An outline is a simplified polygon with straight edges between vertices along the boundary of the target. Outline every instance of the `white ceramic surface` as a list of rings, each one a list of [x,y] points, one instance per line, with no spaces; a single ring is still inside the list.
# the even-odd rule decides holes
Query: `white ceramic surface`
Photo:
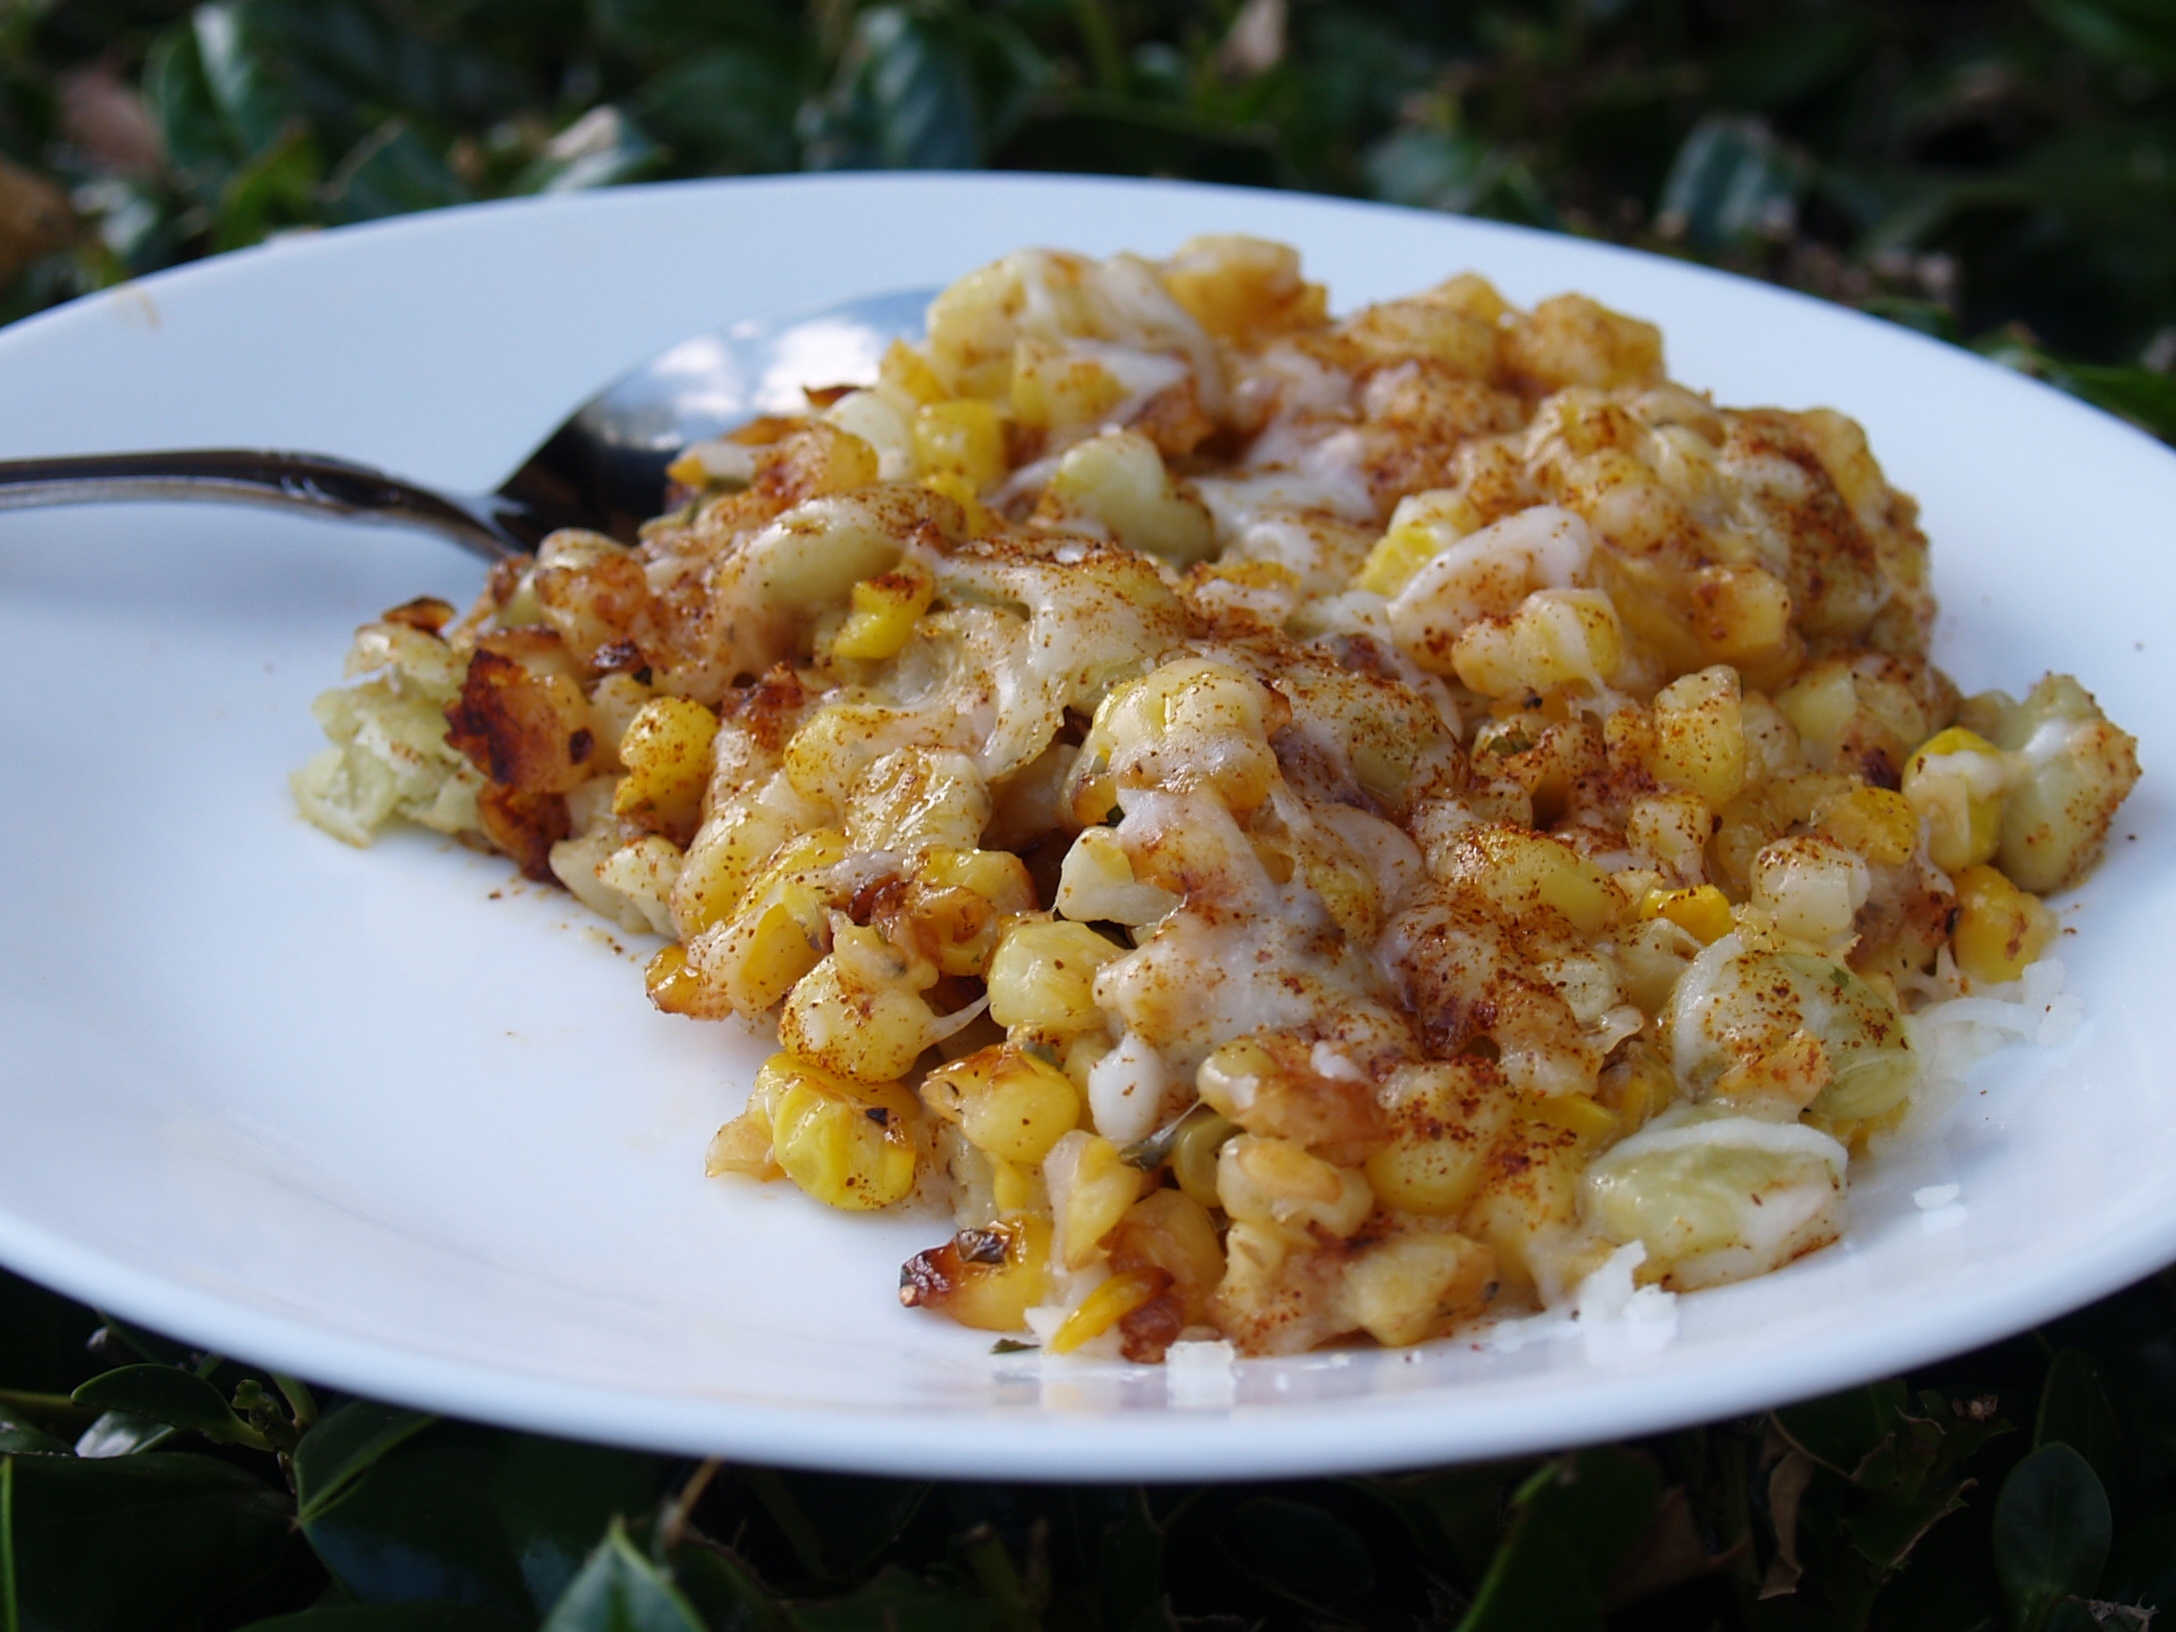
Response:
[[[1940,1147],[1861,1178],[1848,1241],[1761,1282],[1682,1299],[1678,1339],[1652,1356],[1590,1355],[1582,1343],[1319,1355],[1176,1385],[1160,1371],[991,1356],[987,1338],[896,1307],[896,1266],[943,1225],[827,1213],[788,1189],[704,1180],[704,1141],[738,1107],[757,1041],[649,1012],[634,947],[587,926],[566,898],[511,882],[506,866],[413,834],[353,853],[294,816],[284,774],[318,745],[307,702],[334,677],[353,624],[420,591],[464,599],[479,569],[434,541],[233,509],[122,508],[0,515],[0,1047],[0,1261],[175,1336],[375,1396],[565,1434],[831,1468],[1024,1477],[1233,1477],[1401,1466],[1618,1436],[1768,1406],[1985,1342],[2083,1302],[2176,1258],[2176,1009],[2165,993],[2176,892],[2169,783],[2176,621],[2168,564],[2176,457],[2137,433],[2038,386],[1890,326],[1720,275],[1556,237],[1308,197],[1102,181],[928,176],[708,183],[465,210],[285,242],[163,276],[0,332],[0,455],[250,443],[331,451],[453,486],[487,487],[600,381],[695,330],[880,289],[934,285],[1027,242],[1162,253],[1199,230],[1243,230],[1294,241],[1342,308],[1477,266],[1521,302],[1573,287],[1664,324],[1674,374],[1733,403],[1834,404],[1864,421],[1893,480],[1923,498],[1945,606],[1939,653],[1968,690],[2073,669],[2141,740],[2148,779],[2122,817],[2107,865],[2066,910],[2066,957],[2089,1019],[2075,1043],[1993,1061]],[[1958,1201],[1925,1213],[1911,1191],[1951,1182]]]

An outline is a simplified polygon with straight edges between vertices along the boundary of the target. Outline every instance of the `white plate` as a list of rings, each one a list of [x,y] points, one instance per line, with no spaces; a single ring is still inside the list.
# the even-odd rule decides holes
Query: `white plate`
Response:
[[[1922,497],[1946,607],[1939,654],[1969,690],[2072,669],[2141,740],[2148,779],[2122,816],[2108,863],[2066,911],[2065,957],[2089,1013],[2077,1042],[1998,1059],[1941,1147],[1859,1181],[1849,1239],[1766,1280],[1683,1299],[1678,1339],[1652,1356],[1590,1356],[1577,1340],[1487,1354],[1463,1345],[1243,1363],[1233,1379],[1174,1387],[1162,1371],[991,1356],[989,1338],[896,1307],[896,1266],[943,1226],[827,1213],[789,1189],[704,1180],[703,1143],[739,1105],[757,1041],[648,1010],[634,946],[611,944],[562,896],[510,883],[507,866],[412,834],[356,854],[296,818],[284,778],[319,742],[306,705],[334,677],[353,624],[420,591],[465,598],[479,570],[433,540],[231,509],[121,508],[0,515],[1,1016],[9,1065],[0,1084],[0,1260],[144,1324],[351,1391],[557,1433],[837,1469],[1045,1478],[1238,1477],[1412,1465],[1632,1434],[1769,1406],[1986,1342],[2112,1290],[2176,1256],[2176,1009],[2165,993],[2176,898],[2169,782],[2176,623],[2167,558],[2176,458],[2138,433],[2042,388],[1896,328],[1744,281],[1567,239],[1317,198],[1091,180],[928,176],[712,183],[464,210],[281,243],[163,276],[0,332],[0,455],[253,443],[334,452],[456,487],[487,488],[597,383],[692,331],[881,289],[935,285],[1022,243],[1164,252],[1200,230],[1243,230],[1296,242],[1342,308],[1476,266],[1522,303],[1573,287],[1664,324],[1674,374],[1730,403],[1834,404],[1864,421],[1893,480]],[[1912,1190],[1958,1183],[1958,1202],[1927,1214]]]

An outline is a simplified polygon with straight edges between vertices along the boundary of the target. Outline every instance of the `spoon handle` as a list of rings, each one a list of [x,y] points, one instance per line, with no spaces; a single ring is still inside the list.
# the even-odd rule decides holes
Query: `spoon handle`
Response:
[[[249,450],[179,450],[0,461],[0,510],[66,504],[154,500],[200,500],[265,504],[339,517],[429,529],[492,561],[529,551],[523,514],[503,498],[473,499],[439,493],[354,463],[311,454]]]

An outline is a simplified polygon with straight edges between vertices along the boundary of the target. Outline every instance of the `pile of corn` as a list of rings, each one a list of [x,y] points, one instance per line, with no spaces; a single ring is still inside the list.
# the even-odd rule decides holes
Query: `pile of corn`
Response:
[[[775,1020],[779,1048],[708,1152],[711,1172],[790,1181],[824,1204],[858,1211],[948,1201],[954,1233],[904,1267],[902,1301],[1067,1350],[1154,1359],[1189,1334],[1289,1353],[1356,1333],[1407,1345],[1491,1312],[1552,1301],[1623,1243],[1645,1245],[1644,1276],[1684,1289],[1766,1272],[1837,1237],[1848,1160],[1905,1119],[1923,1075],[1905,1014],[1927,1000],[2016,981],[2055,932],[2042,898],[2085,873],[2137,772],[2132,743],[2068,677],[1966,699],[1929,663],[1926,541],[1851,422],[1832,412],[1728,411],[1665,379],[1657,331],[1572,295],[1520,312],[1473,275],[1336,320],[1281,245],[1200,239],[1163,262],[1024,251],[964,278],[934,303],[926,341],[892,348],[876,381],[688,451],[672,471],[686,497],[634,546],[562,532],[465,615],[417,602],[360,632],[347,687],[318,705],[333,745],[295,778],[304,812],[353,843],[397,817],[490,843],[623,926],[663,936],[647,987],[667,1014]]]

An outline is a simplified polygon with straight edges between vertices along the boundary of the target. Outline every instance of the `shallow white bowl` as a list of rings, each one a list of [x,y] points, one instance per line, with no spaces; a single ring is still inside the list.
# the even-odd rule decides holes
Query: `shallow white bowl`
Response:
[[[879,290],[935,285],[1023,243],[1163,253],[1198,231],[1241,230],[1296,242],[1341,309],[1477,267],[1521,303],[1573,288],[1664,324],[1673,374],[1729,403],[1832,404],[1864,421],[1893,480],[1922,497],[1945,605],[1939,654],[1968,690],[2073,670],[2140,739],[2148,778],[2122,816],[2107,864],[2066,908],[2065,958],[2089,1019],[2075,1043],[1991,1061],[1947,1138],[1858,1182],[1848,1240],[1763,1281],[1683,1299],[1677,1340],[1637,1358],[1563,1339],[1504,1354],[1461,1345],[1244,1363],[1229,1380],[990,1354],[990,1339],[895,1305],[896,1266],[944,1226],[828,1213],[786,1187],[705,1181],[701,1151],[765,1049],[732,1028],[664,1020],[645,1004],[635,947],[598,932],[565,897],[511,882],[507,866],[411,833],[356,854],[296,818],[284,776],[319,744],[306,704],[335,677],[352,625],[419,592],[468,597],[477,566],[434,540],[229,509],[149,507],[0,515],[1,1019],[0,1261],[173,1335],[353,1391],[550,1432],[825,1468],[1023,1478],[1211,1478],[1386,1468],[1616,1437],[1778,1404],[1986,1342],[2089,1300],[2176,1258],[2176,1006],[2165,993],[2176,893],[2169,784],[2176,622],[2167,557],[2176,457],[2144,436],[2048,390],[1894,327],[1743,280],[1564,238],[1338,201],[1161,184],[987,175],[703,183],[471,209],[278,243],[149,280],[0,332],[0,455],[256,444],[333,452],[451,487],[488,488],[603,379],[696,330]],[[1911,1192],[1953,1182],[1959,1199],[1927,1213]]]

